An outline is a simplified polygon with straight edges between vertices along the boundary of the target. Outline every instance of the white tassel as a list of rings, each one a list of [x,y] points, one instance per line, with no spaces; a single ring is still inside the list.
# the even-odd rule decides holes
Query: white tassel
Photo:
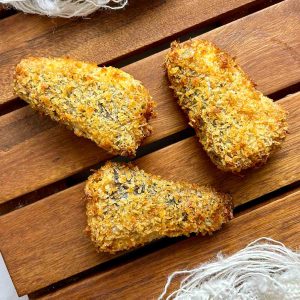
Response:
[[[26,13],[38,14],[50,16],[55,17],[60,17],[69,18],[77,16],[86,16],[94,12],[100,8],[115,9],[119,9],[124,8],[128,1],[129,0],[0,0],[0,3],[8,4],[14,7],[15,9],[20,10]]]
[[[158,299],[195,300],[229,300],[233,299],[238,300],[300,300],[300,253],[294,252],[287,248],[281,243],[269,238],[260,238],[249,245],[245,248],[231,256],[225,258],[219,254],[216,261],[201,265],[193,270],[187,270],[174,272],[168,279],[164,290]],[[181,283],[179,289],[166,296],[169,287],[173,279],[179,275],[188,275]]]

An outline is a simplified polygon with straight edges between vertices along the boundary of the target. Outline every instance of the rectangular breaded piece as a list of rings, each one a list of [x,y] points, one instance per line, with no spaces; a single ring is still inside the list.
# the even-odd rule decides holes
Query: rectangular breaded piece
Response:
[[[14,87],[15,93],[22,99],[29,103],[32,108],[46,114],[54,120],[67,125],[76,135],[85,137],[93,141],[99,146],[112,154],[130,156],[135,155],[136,150],[146,136],[150,135],[152,129],[148,122],[153,113],[154,103],[146,88],[138,81],[124,71],[111,67],[100,68],[95,64],[86,63],[66,58],[44,58],[25,58],[16,67]]]
[[[109,162],[88,178],[85,189],[87,200],[86,210],[87,216],[87,230],[98,251],[114,253],[137,247],[163,237],[174,237],[193,233],[210,234],[218,229],[232,218],[233,204],[229,195],[220,193],[209,187],[182,182],[172,182],[145,172],[132,165]]]
[[[287,113],[277,104],[257,90],[249,78],[231,57],[208,41],[202,40],[191,40],[181,44],[176,42],[172,43],[171,48],[166,57],[165,67],[173,90],[178,99],[178,103],[188,116],[191,125],[195,130],[201,143],[211,159],[221,170],[237,173],[243,170],[263,164],[268,158],[280,145],[287,135]]]

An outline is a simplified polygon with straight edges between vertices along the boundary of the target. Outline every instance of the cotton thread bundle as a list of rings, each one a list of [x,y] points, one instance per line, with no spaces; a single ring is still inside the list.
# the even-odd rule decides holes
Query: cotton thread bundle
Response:
[[[8,4],[14,7],[15,9],[20,10],[26,13],[46,15],[48,16],[57,17],[69,18],[77,16],[86,16],[94,12],[100,8],[109,9],[119,9],[124,8],[128,1],[129,0],[0,0],[0,3]]]
[[[240,300],[300,300],[300,253],[292,251],[279,242],[269,238],[261,238],[249,244],[246,248],[245,248],[231,256],[225,258],[219,253],[216,261],[201,265],[193,270],[187,270],[174,272],[168,279],[163,293],[160,295],[159,300],[166,299],[187,300],[191,299],[196,300],[227,300],[231,299]],[[173,292],[166,297],[168,289],[173,279],[179,275],[188,275],[181,283],[179,289]]]

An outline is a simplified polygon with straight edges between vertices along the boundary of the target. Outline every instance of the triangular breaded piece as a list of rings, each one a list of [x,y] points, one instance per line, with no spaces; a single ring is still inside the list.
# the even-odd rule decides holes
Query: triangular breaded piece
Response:
[[[210,187],[187,183],[169,181],[143,171],[129,164],[122,164],[109,162],[88,178],[85,190],[87,197],[87,231],[96,247],[100,251],[113,253],[137,247],[163,237],[174,237],[194,233],[209,234],[218,229],[232,218],[233,205],[230,196],[216,191]]]
[[[243,71],[229,55],[206,40],[191,40],[181,44],[173,42],[171,48],[167,55],[165,64],[168,76],[180,106],[188,116],[190,125],[194,128],[201,143],[213,162],[222,170],[236,172],[263,164],[268,158],[281,144],[287,134],[287,113],[277,104],[257,90],[255,86]]]
[[[18,96],[29,103],[32,108],[49,115],[52,119],[67,125],[77,135],[89,138],[102,148],[113,154],[126,155],[135,155],[136,150],[146,136],[150,135],[152,128],[148,123],[149,118],[153,115],[154,102],[144,86],[130,75],[123,71],[112,67],[100,68],[95,64],[86,63],[66,58],[28,58],[23,60],[16,66],[15,79],[15,91]]]

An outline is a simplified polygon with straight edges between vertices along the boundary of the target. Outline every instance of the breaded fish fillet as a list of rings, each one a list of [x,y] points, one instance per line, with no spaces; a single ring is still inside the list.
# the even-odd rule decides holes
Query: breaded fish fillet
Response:
[[[53,119],[67,125],[77,136],[83,136],[92,140],[99,146],[113,154],[126,155],[135,155],[136,150],[144,138],[150,135],[152,127],[147,122],[153,114],[154,102],[144,86],[130,75],[121,70],[111,67],[98,68],[96,64],[85,63],[66,58],[28,58],[23,60],[16,66],[14,92],[22,99],[29,103],[32,108],[44,113]]]
[[[233,204],[229,195],[220,193],[211,188],[194,184],[168,181],[156,176],[149,174],[129,164],[122,164],[109,162],[88,178],[85,190],[87,197],[87,230],[98,251],[114,253],[118,251],[127,250],[166,236],[173,237],[194,233],[209,234],[218,229],[232,218],[232,212]]]
[[[230,56],[206,40],[191,40],[181,44],[174,41],[171,45],[171,49],[167,55],[165,64],[169,80],[181,107],[188,116],[191,125],[195,130],[203,147],[217,167],[225,171],[239,172],[245,169],[260,165],[266,162],[271,153],[282,143],[287,133],[287,113],[277,104],[257,90],[255,86],[243,71]]]

